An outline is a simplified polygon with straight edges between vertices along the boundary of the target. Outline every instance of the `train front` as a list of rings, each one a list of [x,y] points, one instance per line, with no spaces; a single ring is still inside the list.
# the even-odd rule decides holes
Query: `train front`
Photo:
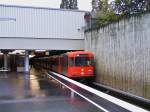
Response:
[[[68,66],[69,64],[68,71],[68,77],[72,78],[76,78],[81,79],[79,78],[93,79],[95,75],[94,74],[94,57],[93,53],[89,52],[79,51],[77,52],[73,52],[68,54],[68,63],[69,61]]]

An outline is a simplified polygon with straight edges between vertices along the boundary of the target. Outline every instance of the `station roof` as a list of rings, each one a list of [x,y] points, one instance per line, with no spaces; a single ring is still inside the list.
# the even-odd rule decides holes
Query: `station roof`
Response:
[[[85,23],[84,16],[86,11],[75,10],[65,9],[60,9],[41,7],[24,6],[14,5],[0,4],[0,27],[3,27],[0,31],[0,48],[3,49],[19,49],[26,50],[24,49],[33,50],[39,49],[54,50],[83,50],[84,48],[84,31]]]
[[[0,4],[0,7],[9,7],[20,8],[24,8],[37,9],[50,10],[55,10],[62,11],[66,11],[79,12],[88,12],[90,11],[78,10],[72,9],[68,9],[54,8],[44,7],[30,6],[16,5]]]

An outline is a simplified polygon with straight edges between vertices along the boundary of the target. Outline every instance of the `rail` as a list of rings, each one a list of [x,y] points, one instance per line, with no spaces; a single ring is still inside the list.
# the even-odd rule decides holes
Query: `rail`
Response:
[[[107,112],[132,112],[130,111],[135,112],[149,112],[149,111],[137,106],[124,101],[114,97],[102,92],[85,85],[73,80],[59,74],[54,72],[48,72],[48,76],[54,79],[69,89],[83,98],[97,107],[102,111]]]

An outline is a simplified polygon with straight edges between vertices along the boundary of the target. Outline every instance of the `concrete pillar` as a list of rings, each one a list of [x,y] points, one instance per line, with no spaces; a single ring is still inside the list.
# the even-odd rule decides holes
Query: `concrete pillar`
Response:
[[[29,73],[29,51],[27,50],[25,50],[25,56],[24,65],[25,63],[24,67],[24,71],[27,73]]]
[[[5,53],[4,56],[4,69],[7,69],[8,67],[7,61],[8,63],[7,57],[7,53]]]

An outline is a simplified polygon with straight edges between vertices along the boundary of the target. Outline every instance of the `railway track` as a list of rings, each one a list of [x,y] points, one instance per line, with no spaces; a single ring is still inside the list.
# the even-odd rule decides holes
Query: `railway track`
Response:
[[[89,84],[87,85],[95,89],[100,91],[105,92],[105,93],[120,99],[130,103],[138,106],[145,109],[150,110],[150,100],[142,98],[143,97],[140,97],[130,94],[126,92],[124,92],[120,90],[115,89],[101,84],[94,82],[93,83],[89,85]]]

